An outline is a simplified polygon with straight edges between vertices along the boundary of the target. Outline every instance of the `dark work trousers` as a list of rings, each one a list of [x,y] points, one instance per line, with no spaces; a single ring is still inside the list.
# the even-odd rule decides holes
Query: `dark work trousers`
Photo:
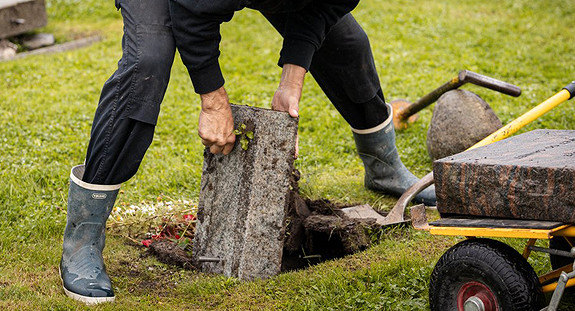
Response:
[[[335,107],[352,128],[360,130],[373,128],[383,123],[389,115],[375,66],[371,48],[368,37],[350,12],[333,26],[323,42],[319,50],[315,53],[311,64],[310,71],[315,80]],[[287,14],[263,14],[281,35],[287,19]]]
[[[122,40],[123,55],[118,64],[118,68],[103,86],[99,103],[92,126],[91,135],[86,157],[86,168],[83,181],[94,184],[117,184],[127,181],[137,172],[145,153],[152,141],[154,130],[160,110],[160,106],[169,82],[171,68],[175,53],[175,42],[172,34],[168,0],[116,0],[116,6],[121,10],[124,24],[124,34]]]
[[[123,55],[118,64],[118,69],[104,85],[100,101],[93,124],[86,160],[86,170],[83,181],[95,184],[118,184],[128,180],[136,173],[145,153],[151,142],[160,107],[168,82],[175,51],[168,8],[168,0],[118,0],[124,20]],[[381,124],[387,119],[388,113],[379,82],[368,37],[350,13],[331,29],[321,47],[315,54],[311,66],[310,71],[322,89],[350,126],[355,129],[368,129]],[[287,17],[282,14],[264,15],[281,34]]]

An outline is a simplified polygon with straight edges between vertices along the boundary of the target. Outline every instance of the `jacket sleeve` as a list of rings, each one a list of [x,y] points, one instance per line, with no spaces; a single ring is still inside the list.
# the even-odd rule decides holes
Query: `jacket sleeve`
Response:
[[[310,66],[314,53],[320,48],[327,34],[334,25],[345,15],[353,10],[359,2],[359,0],[314,0],[301,10],[296,12],[288,13],[287,20],[284,30],[284,40],[278,65],[282,66],[287,63],[301,66],[308,70]]]
[[[170,0],[170,11],[172,18],[172,25],[174,37],[183,62],[187,68],[196,93],[203,94],[213,91],[224,85],[224,80],[218,60],[220,53],[219,47],[221,39],[220,30],[220,24],[231,20],[235,11],[232,1],[188,0]]]

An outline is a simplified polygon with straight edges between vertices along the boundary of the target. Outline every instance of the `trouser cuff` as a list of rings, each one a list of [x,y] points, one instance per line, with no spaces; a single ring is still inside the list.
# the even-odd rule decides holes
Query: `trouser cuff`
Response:
[[[82,181],[83,176],[85,171],[85,164],[75,166],[71,170],[70,179],[77,185],[85,189],[97,191],[112,191],[120,189],[121,184],[111,185],[105,185],[93,184]]]
[[[391,105],[387,103],[385,103],[386,106],[388,110],[388,118],[382,123],[374,127],[366,129],[356,129],[352,127],[351,129],[353,133],[360,134],[371,134],[379,131],[385,128],[392,122],[393,118],[393,109]]]

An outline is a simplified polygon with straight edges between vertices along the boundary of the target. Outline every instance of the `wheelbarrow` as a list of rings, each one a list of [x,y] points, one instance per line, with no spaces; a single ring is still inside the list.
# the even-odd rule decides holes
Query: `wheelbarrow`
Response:
[[[538,208],[523,210],[516,204],[511,204],[511,211],[489,208],[494,201],[489,196],[497,197],[497,190],[486,193],[479,199],[471,200],[477,189],[471,181],[470,191],[460,190],[455,196],[467,197],[469,202],[482,202],[469,207],[446,208],[439,205],[453,205],[454,200],[442,202],[445,192],[438,189],[438,208],[442,218],[432,223],[427,222],[424,205],[419,205],[411,209],[412,224],[417,229],[427,231],[434,235],[463,236],[468,238],[450,248],[438,261],[431,276],[429,293],[431,310],[538,310],[543,303],[543,293],[553,292],[550,305],[540,310],[556,310],[566,287],[575,286],[574,260],[575,256],[575,220],[573,211],[550,220]],[[546,101],[469,149],[487,145],[509,136],[523,126],[562,102],[575,96],[575,81]],[[533,251],[549,253],[553,271],[537,276],[527,260]],[[543,139],[541,146],[520,155],[514,155],[517,160],[558,147],[575,142],[575,131],[567,131],[571,138],[555,146]],[[434,182],[432,173],[419,185],[415,184],[393,209],[401,210],[403,204],[410,201],[409,197]],[[495,146],[491,145],[472,155],[474,164],[481,163],[484,158],[481,153],[493,148],[495,159],[499,154],[513,155],[513,149],[496,150],[510,139],[502,142]],[[515,238],[528,239],[521,255],[509,245],[491,238]],[[495,183],[502,178],[498,174],[473,175],[477,182]],[[560,214],[556,209],[563,204],[550,204],[547,208],[546,215]],[[549,248],[534,246],[538,239],[549,240]],[[545,163],[555,157],[544,157],[536,169],[545,171]],[[439,181],[441,185],[453,183],[453,179],[446,178]],[[569,146],[563,156],[573,156],[573,148]],[[559,183],[575,183],[570,178],[563,178]],[[514,187],[513,197],[517,197],[521,187]],[[521,182],[521,175],[516,175],[513,183]],[[445,161],[458,160],[463,153]],[[461,174],[471,176],[469,170],[462,170]],[[505,218],[507,212],[515,218]],[[434,162],[434,171],[440,167]],[[522,170],[513,170],[515,174]]]
[[[520,310],[542,310],[553,311],[557,309],[565,288],[575,286],[575,273],[573,269],[575,254],[575,243],[575,225],[561,222],[520,220],[514,219],[447,217],[428,224],[425,214],[425,206],[419,205],[411,208],[412,224],[417,229],[426,231],[433,235],[452,236],[463,236],[468,238],[458,243],[445,252],[436,264],[431,276],[429,292],[431,311],[440,311],[463,310],[467,311]],[[533,251],[549,253],[553,270],[538,277],[527,260]],[[522,254],[507,244],[491,238],[512,238],[527,239]],[[553,292],[551,300],[547,307],[540,309],[544,302],[543,294]],[[534,246],[538,239],[549,240],[549,248]]]
[[[477,143],[468,149],[469,150],[490,144],[506,138],[512,135],[526,125],[530,123],[559,105],[575,96],[575,80],[557,93],[538,105],[490,135]],[[407,207],[415,196],[420,192],[434,183],[434,179],[433,172],[430,172],[406,190],[382,222],[383,225],[389,225],[406,222],[404,215]]]

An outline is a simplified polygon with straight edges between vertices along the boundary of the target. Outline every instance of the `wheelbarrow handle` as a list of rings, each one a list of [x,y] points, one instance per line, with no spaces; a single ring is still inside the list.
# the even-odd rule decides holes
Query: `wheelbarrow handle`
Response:
[[[543,102],[509,123],[467,149],[469,150],[487,145],[506,138],[510,136],[526,125],[530,123],[560,104],[572,98],[575,94],[575,83],[572,82],[557,93]]]
[[[570,99],[574,97],[575,97],[575,81],[572,81],[571,83],[563,88],[563,90],[567,90],[570,94],[569,100]]]

